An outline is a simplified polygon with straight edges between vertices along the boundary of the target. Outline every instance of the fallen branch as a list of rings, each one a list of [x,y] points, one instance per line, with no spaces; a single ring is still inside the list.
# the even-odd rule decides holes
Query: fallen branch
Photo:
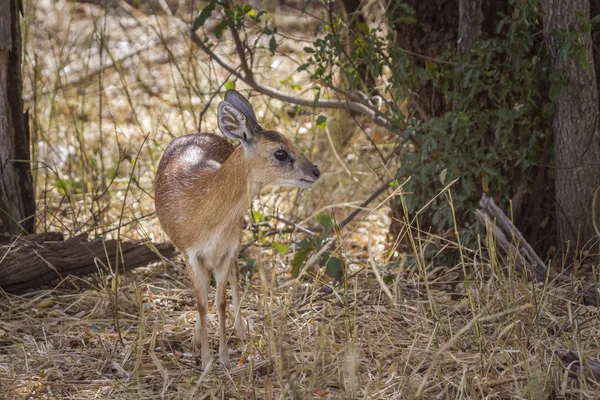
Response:
[[[573,351],[564,351],[554,348],[550,348],[540,341],[539,343],[542,349],[552,356],[556,356],[560,361],[568,372],[568,377],[575,379],[580,375],[590,383],[600,383],[600,361],[587,358]]]
[[[141,242],[126,241],[120,243],[116,240],[88,240],[87,234],[76,236],[65,241],[61,233],[47,233],[19,237],[12,243],[0,248],[0,287],[4,292],[17,293],[48,284],[57,279],[62,279],[69,275],[82,275],[97,272],[102,265],[115,265],[118,256],[120,260],[118,264],[123,269],[130,270],[166,258],[172,258],[176,249],[169,243],[160,243],[149,246]]]
[[[485,226],[487,230],[492,232],[497,246],[500,250],[500,255],[507,261],[514,261],[518,271],[527,271],[526,275],[528,279],[533,279],[537,281],[544,281],[549,274],[548,268],[526,240],[518,229],[514,226],[510,220],[496,204],[493,199],[484,193],[479,203],[479,208],[476,212],[476,216]]]
[[[521,233],[512,223],[509,219],[489,196],[483,194],[479,204],[480,208],[475,213],[476,217],[486,226],[486,230],[491,231],[496,241],[496,244],[500,251],[499,255],[508,262],[514,262],[518,271],[526,271],[527,279],[534,279],[535,281],[554,280],[559,279],[563,282],[569,283],[573,282],[571,277],[550,272],[545,264],[525,239]],[[579,292],[581,302],[586,305],[596,306],[600,305],[600,286],[595,283],[590,283],[583,291]]]
[[[574,352],[569,351],[567,352],[558,353],[559,358],[565,367],[569,372],[569,376],[575,378],[580,374],[590,382],[600,383],[600,361],[596,360],[591,360],[580,356]]]

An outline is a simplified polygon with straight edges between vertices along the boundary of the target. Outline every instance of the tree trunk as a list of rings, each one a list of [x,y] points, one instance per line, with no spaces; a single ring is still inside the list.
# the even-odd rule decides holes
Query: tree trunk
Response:
[[[460,53],[464,54],[471,50],[474,43],[481,39],[482,33],[483,14],[482,9],[482,0],[459,0],[459,39],[458,48]]]
[[[461,55],[465,55],[469,53],[476,42],[481,39],[482,35],[483,14],[482,7],[482,0],[459,0],[459,16],[458,39],[458,50]],[[461,84],[461,81],[455,81],[455,90],[459,93],[465,93],[465,91]],[[455,100],[453,107],[457,112],[457,102]]]
[[[594,68],[596,77],[600,76],[600,25],[594,25],[591,33],[592,39],[592,45],[594,61]],[[590,0],[590,18],[600,14],[600,0]],[[600,79],[597,79],[596,82],[597,89],[600,94]]]
[[[592,50],[591,36],[589,32],[582,33],[579,39],[589,66],[584,68],[577,57],[570,57],[564,65],[560,58],[560,44],[552,33],[558,30],[573,30],[578,28],[578,13],[589,19],[590,7],[590,0],[542,0],[544,15],[544,34],[548,48],[553,60],[553,69],[562,71],[567,82],[556,101],[556,111],[551,124],[555,140],[556,190],[557,224],[559,246],[565,246],[569,241],[571,250],[578,243],[580,248],[595,236],[592,220],[592,200],[595,189],[600,185],[600,126],[598,126],[599,106]]]
[[[33,233],[35,226],[35,200],[30,165],[29,135],[27,115],[23,113],[21,69],[21,43],[19,19],[19,12],[23,12],[21,0],[0,0],[0,58],[0,232],[7,232],[12,234],[27,233]]]

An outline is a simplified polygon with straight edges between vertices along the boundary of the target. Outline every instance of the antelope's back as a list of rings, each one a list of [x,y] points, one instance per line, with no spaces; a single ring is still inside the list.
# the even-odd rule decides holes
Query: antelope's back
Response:
[[[203,178],[208,183],[213,172],[220,168],[236,148],[225,139],[214,134],[198,133],[178,137],[171,142],[164,152],[159,164],[155,180],[155,203],[157,214],[162,226],[173,241],[175,241],[171,231],[174,225],[183,221],[178,221],[185,213],[185,209],[195,200],[191,198],[201,194]]]
[[[164,152],[157,171],[157,181],[164,177],[169,178],[176,175],[183,176],[199,172],[210,172],[219,168],[229,157],[235,149],[233,145],[225,139],[214,134],[206,133],[198,133],[179,137],[173,140],[168,146]]]

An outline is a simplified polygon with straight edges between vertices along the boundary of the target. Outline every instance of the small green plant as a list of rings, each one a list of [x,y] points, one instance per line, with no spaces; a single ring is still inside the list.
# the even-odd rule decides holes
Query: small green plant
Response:
[[[322,229],[320,236],[307,238],[298,243],[300,250],[295,253],[291,263],[292,267],[292,276],[297,278],[302,267],[312,254],[317,253],[321,250],[327,241],[330,233],[334,230],[334,223],[331,217],[327,214],[318,214],[317,219]],[[327,275],[335,280],[340,281],[343,279],[345,268],[344,260],[328,251],[323,251],[318,260],[318,265],[324,268]]]

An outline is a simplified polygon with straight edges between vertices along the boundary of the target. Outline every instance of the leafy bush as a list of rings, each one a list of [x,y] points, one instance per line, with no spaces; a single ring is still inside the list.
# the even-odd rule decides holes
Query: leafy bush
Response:
[[[393,119],[395,128],[404,138],[400,155],[401,166],[396,176],[401,181],[410,178],[405,187],[412,195],[405,197],[407,210],[412,216],[440,192],[449,182],[458,179],[453,188],[453,202],[463,235],[463,243],[473,243],[478,228],[472,211],[483,192],[487,192],[507,207],[509,199],[516,191],[516,182],[533,181],[532,167],[538,167],[543,153],[553,151],[546,145],[549,119],[553,111],[552,101],[562,86],[560,76],[550,74],[550,59],[543,49],[541,30],[541,11],[536,1],[510,1],[511,15],[501,15],[494,36],[480,41],[465,55],[452,48],[435,59],[418,57],[395,45],[393,32],[385,33],[381,27],[370,27],[365,24],[356,24],[356,35],[350,55],[340,57],[343,37],[339,32],[340,19],[318,26],[319,37],[311,47],[305,49],[310,55],[309,62],[299,68],[311,71],[313,78],[334,85],[336,77],[341,76],[352,89],[364,89],[366,84],[358,66],[365,65],[369,74],[380,84],[376,89],[387,102],[387,113]],[[442,113],[427,120],[406,117],[402,104],[414,93],[427,86],[431,87],[443,98]],[[442,195],[419,218],[421,224],[431,224],[438,233],[454,226],[452,213]],[[386,16],[390,25],[417,23],[413,8],[397,0]]]

